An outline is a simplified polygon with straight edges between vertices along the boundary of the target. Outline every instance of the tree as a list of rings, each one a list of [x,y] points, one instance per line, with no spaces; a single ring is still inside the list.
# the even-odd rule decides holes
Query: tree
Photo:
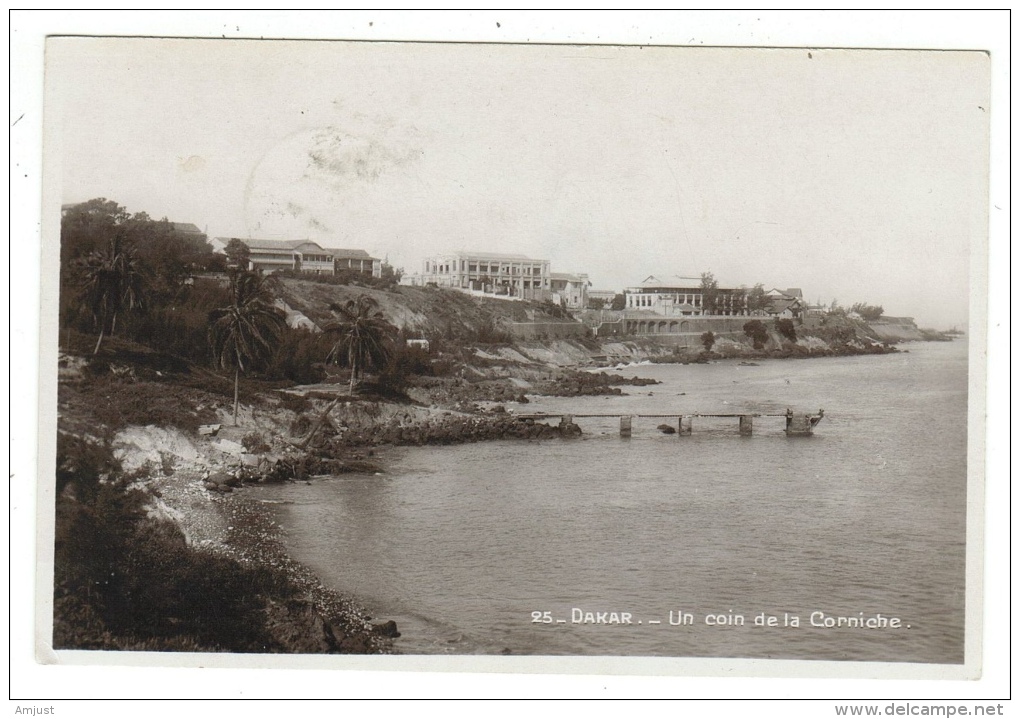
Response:
[[[234,425],[237,426],[239,375],[271,361],[276,340],[286,325],[283,315],[273,304],[274,299],[271,281],[258,272],[235,271],[230,274],[231,305],[210,311],[209,339],[216,366],[225,369],[234,368]]]
[[[116,203],[105,198],[96,198],[64,209],[61,221],[61,268],[70,268],[75,260],[103,247],[115,234],[116,228],[130,219],[130,215],[125,208]]]
[[[752,314],[758,314],[764,311],[768,304],[768,297],[762,284],[758,283],[747,292],[747,309]]]
[[[228,266],[242,270],[248,270],[250,259],[250,248],[241,240],[237,238],[231,238],[223,250],[227,258],[228,262]]]
[[[80,316],[88,314],[89,308],[80,306],[82,295],[82,264],[92,253],[104,250],[117,233],[119,226],[130,217],[125,208],[104,198],[97,198],[62,209],[60,251],[60,312],[62,321],[70,323]],[[89,317],[90,323],[95,321]]]
[[[859,302],[851,306],[850,311],[855,312],[863,319],[867,321],[875,321],[879,319],[884,312],[884,307],[869,305]]]
[[[403,268],[395,268],[386,261],[381,264],[381,270],[380,277],[388,283],[395,285],[399,283],[404,273]]]
[[[593,310],[601,310],[606,306],[606,301],[604,298],[594,297],[589,297],[588,300],[587,308]]]
[[[731,308],[733,314],[743,314],[747,308],[748,298],[748,292],[745,286],[733,290],[731,294],[730,308]]]
[[[743,325],[743,331],[753,342],[754,349],[759,350],[763,348],[768,340],[768,330],[764,323],[760,320],[750,320]]]
[[[702,313],[710,315],[718,314],[718,302],[719,298],[718,283],[711,272],[704,272],[701,276]]]
[[[612,300],[611,309],[615,311],[623,311],[626,307],[626,294],[616,294]]]
[[[393,341],[397,332],[395,327],[386,320],[376,301],[368,295],[361,295],[354,299],[349,299],[341,304],[331,304],[330,309],[337,317],[336,321],[324,327],[323,332],[337,337],[326,357],[327,363],[346,364],[351,368],[349,394],[353,396],[357,377],[368,367],[384,368],[393,354]],[[339,393],[324,411],[300,445],[305,448],[311,441],[330,413],[343,396]]]
[[[187,234],[176,229],[174,225],[165,219],[158,221],[152,220],[145,212],[135,214],[123,224],[124,231],[131,240],[149,280],[149,295],[154,304],[174,305],[180,301],[191,277],[196,270],[208,264],[213,255],[211,246],[203,234]]]
[[[351,368],[350,392],[353,396],[356,380],[367,367],[384,367],[392,352],[392,338],[396,328],[386,320],[376,301],[368,295],[361,295],[356,299],[350,299],[341,304],[331,304],[329,309],[337,315],[337,321],[324,328],[325,332],[337,335],[337,339],[326,357],[327,363],[345,364]]]
[[[79,270],[81,295],[91,311],[94,323],[99,329],[99,337],[93,353],[97,355],[108,326],[111,334],[115,331],[118,314],[124,309],[132,310],[141,307],[143,300],[143,279],[133,246],[123,240],[118,232],[110,241],[106,248],[92,251],[88,256],[79,259],[77,266]]]
[[[701,335],[700,339],[705,348],[706,351],[711,351],[716,339],[714,333],[710,331],[706,331]]]
[[[795,326],[791,319],[775,319],[775,326],[778,333],[792,342],[797,342],[797,336]]]

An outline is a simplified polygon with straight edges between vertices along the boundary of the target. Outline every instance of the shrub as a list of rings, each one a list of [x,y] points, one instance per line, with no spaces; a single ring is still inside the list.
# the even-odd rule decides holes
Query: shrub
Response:
[[[271,362],[267,372],[268,377],[276,379],[286,379],[297,384],[316,384],[325,380],[326,374],[324,361],[332,345],[330,338],[320,333],[314,333],[307,330],[288,328],[281,333]]]
[[[112,431],[130,425],[154,425],[162,427],[173,426],[188,432],[196,432],[199,426],[217,421],[211,397],[197,403],[194,390],[160,382],[135,381],[111,377],[94,380],[79,387],[82,398],[90,403],[95,421]],[[223,394],[230,396],[229,388]]]
[[[112,630],[143,640],[157,640],[157,646],[174,637],[190,637],[203,646],[222,651],[266,651],[272,649],[260,616],[264,603],[259,595],[271,585],[276,590],[282,583],[262,570],[248,569],[228,558],[188,547],[181,532],[171,522],[147,520],[138,525],[122,563],[123,585],[117,598],[118,610],[103,617]]]
[[[290,433],[292,437],[300,437],[306,435],[311,430],[312,422],[305,414],[299,414],[290,425]]]
[[[56,492],[59,496],[66,487],[73,484],[76,497],[83,501],[95,496],[102,480],[119,475],[121,468],[119,460],[114,456],[111,444],[107,441],[93,441],[70,434],[59,433],[57,439],[56,466]]]
[[[856,334],[853,328],[845,325],[839,326],[826,325],[815,330],[815,334],[829,344],[836,344],[843,345],[847,344],[855,339]]]
[[[876,306],[858,302],[850,307],[850,312],[856,312],[860,317],[866,321],[875,321],[881,318],[884,313],[884,308],[880,305]]]
[[[775,325],[777,332],[791,342],[797,342],[797,336],[795,326],[791,319],[785,318],[787,319],[775,319]]]
[[[245,567],[232,559],[190,548],[176,524],[146,517],[144,492],[127,487],[130,478],[122,474],[109,446],[73,438],[58,440],[58,486],[75,488],[57,497],[54,556],[54,647],[78,649],[265,652],[281,650],[266,632],[264,596],[293,597],[295,590],[281,570]]]
[[[490,316],[485,319],[478,327],[469,340],[482,344],[512,344],[513,340],[513,336],[508,332],[500,328],[497,324],[494,318]]]
[[[258,454],[268,452],[271,448],[262,434],[256,431],[254,431],[245,435],[242,439],[242,444],[249,453]]]
[[[699,337],[706,351],[711,351],[716,339],[714,333],[710,331],[706,331]]]
[[[764,348],[765,344],[768,340],[768,332],[764,323],[760,320],[750,320],[743,325],[743,331],[753,342],[754,349],[759,350]]]

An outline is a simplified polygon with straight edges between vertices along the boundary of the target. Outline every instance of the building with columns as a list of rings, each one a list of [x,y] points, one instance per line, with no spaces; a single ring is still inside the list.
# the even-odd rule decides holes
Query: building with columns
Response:
[[[424,260],[421,274],[404,278],[408,284],[429,285],[482,292],[525,299],[547,300],[551,287],[550,261],[546,260],[537,260],[518,254],[510,254],[458,251],[428,257]]]
[[[236,238],[248,247],[250,252],[248,269],[259,269],[268,274],[280,270],[291,270],[309,273],[333,275],[342,270],[352,270],[376,277],[381,277],[381,261],[368,255],[364,250],[338,249],[324,248],[315,242],[306,239],[292,240],[273,240],[249,238]],[[233,238],[220,237],[212,239],[211,243],[215,252],[224,253],[226,247]]]
[[[701,277],[659,276],[648,276],[639,286],[626,287],[626,310],[645,310],[666,316],[698,316],[709,314],[706,310]],[[746,306],[746,291],[742,288],[717,288],[716,293],[716,309],[711,314],[725,316],[748,314]]]

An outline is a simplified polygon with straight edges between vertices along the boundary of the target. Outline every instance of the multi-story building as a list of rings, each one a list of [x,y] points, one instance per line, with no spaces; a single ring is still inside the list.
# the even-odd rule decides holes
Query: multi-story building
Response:
[[[328,249],[332,255],[336,272],[347,271],[354,271],[370,275],[377,278],[381,277],[382,264],[380,259],[372,257],[364,250],[350,249]]]
[[[627,310],[647,310],[667,316],[736,315],[747,314],[745,289],[740,288],[716,288],[715,293],[715,309],[705,306],[705,291],[700,277],[667,276],[662,278],[653,275],[648,277],[639,285],[626,288]]]
[[[407,284],[430,285],[490,293],[527,299],[548,299],[551,286],[550,264],[548,260],[537,260],[518,254],[509,254],[459,251],[429,257],[424,260],[421,274],[407,277]]]
[[[236,238],[247,246],[250,252],[248,270],[257,268],[267,273],[283,270],[292,270],[318,274],[334,274],[340,269],[353,269],[378,278],[381,274],[381,264],[379,260],[371,257],[363,250],[326,249],[311,240],[274,240],[243,238]],[[214,250],[222,253],[227,245],[233,238],[217,237],[212,242]]]
[[[588,288],[590,284],[587,274],[555,273],[550,273],[550,289],[553,302],[561,302],[569,309],[586,309],[588,302]]]

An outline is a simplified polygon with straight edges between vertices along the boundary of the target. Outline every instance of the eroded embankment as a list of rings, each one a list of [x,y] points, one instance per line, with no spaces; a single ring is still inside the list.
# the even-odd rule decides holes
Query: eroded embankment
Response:
[[[397,628],[390,622],[374,623],[355,601],[323,586],[309,570],[288,557],[281,542],[281,531],[264,505],[232,488],[210,492],[206,479],[211,475],[239,477],[243,466],[238,457],[223,448],[230,441],[207,438],[173,427],[130,426],[115,432],[109,444],[100,437],[103,427],[93,424],[94,435],[62,434],[58,445],[57,510],[54,588],[54,648],[63,649],[287,653],[389,653]]]

